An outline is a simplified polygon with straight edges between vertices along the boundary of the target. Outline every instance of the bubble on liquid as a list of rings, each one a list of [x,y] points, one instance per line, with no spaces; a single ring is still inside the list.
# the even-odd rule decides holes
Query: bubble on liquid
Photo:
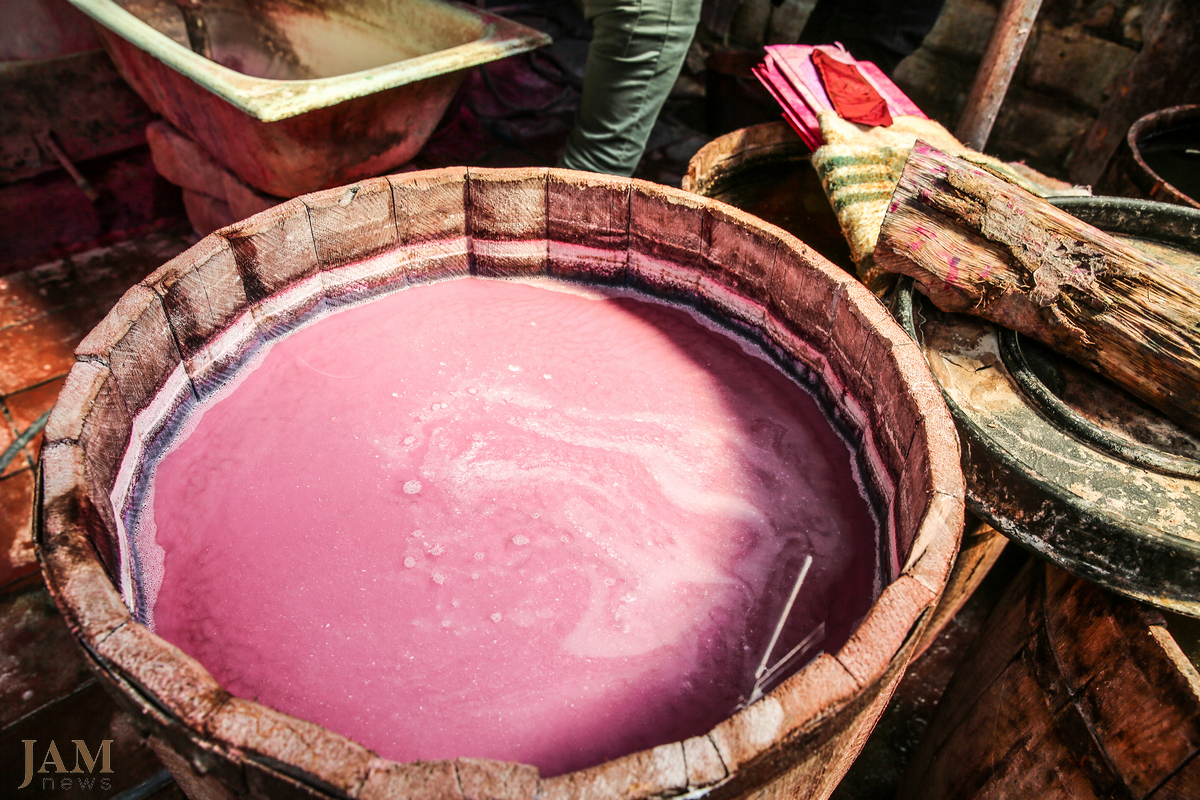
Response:
[[[413,479],[403,483],[403,491],[407,494],[413,495],[418,493],[422,490],[422,485],[420,481]]]
[[[615,586],[616,582],[612,577],[604,579],[604,585],[610,587]]]
[[[476,551],[474,554],[474,558],[477,560],[481,560],[485,558],[485,554],[481,551]]]
[[[511,538],[513,543],[518,546],[523,546],[529,543],[530,540],[523,534],[519,534]]]
[[[561,536],[560,537],[560,542],[565,543],[563,544],[568,544],[570,541],[569,537],[565,535]]]
[[[411,569],[415,567],[417,562],[415,558],[410,555],[405,558],[403,562],[405,567]]]
[[[502,619],[502,615],[499,611],[490,615],[490,619],[495,623],[499,623]]]
[[[446,581],[446,577],[443,573],[432,573],[432,579],[435,583],[439,585],[443,585]]]
[[[468,393],[472,394],[476,394],[478,390],[473,387],[468,389]]]
[[[442,555],[445,551],[444,547],[440,544],[435,544],[429,551],[430,554],[436,556]]]

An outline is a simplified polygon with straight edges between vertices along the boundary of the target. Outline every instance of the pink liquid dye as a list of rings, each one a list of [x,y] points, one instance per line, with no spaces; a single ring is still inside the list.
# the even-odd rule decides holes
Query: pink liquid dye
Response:
[[[806,390],[744,345],[684,310],[624,294],[607,297],[528,284],[463,279],[409,289],[334,315],[282,339],[227,397],[208,406],[193,431],[157,466],[152,497],[154,537],[165,557],[152,620],[157,632],[203,663],[230,691],[335,730],[394,760],[482,757],[531,763],[550,776],[705,732],[753,695],[757,674],[805,642],[773,680],[844,641],[878,592],[876,524],[854,478],[850,450]],[[770,658],[763,657],[804,564],[810,565]]]

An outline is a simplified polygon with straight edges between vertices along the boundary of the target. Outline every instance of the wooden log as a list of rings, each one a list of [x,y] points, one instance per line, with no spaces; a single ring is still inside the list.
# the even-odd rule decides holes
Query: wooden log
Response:
[[[1200,277],[1169,266],[1059,210],[1034,195],[968,163],[918,141],[910,155],[881,228],[873,259],[881,268],[913,277],[921,290],[943,311],[972,313],[1032,337],[1123,386],[1194,433],[1200,430]]]

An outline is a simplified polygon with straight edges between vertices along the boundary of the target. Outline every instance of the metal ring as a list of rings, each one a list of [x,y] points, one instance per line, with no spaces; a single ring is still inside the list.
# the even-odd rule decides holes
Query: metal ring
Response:
[[[1044,416],[1075,437],[1113,456],[1135,465],[1169,475],[1191,479],[1200,479],[1200,461],[1168,453],[1113,435],[1080,414],[1058,398],[1032,370],[1022,351],[1020,334],[1009,329],[997,327],[1002,362],[1024,394]]]

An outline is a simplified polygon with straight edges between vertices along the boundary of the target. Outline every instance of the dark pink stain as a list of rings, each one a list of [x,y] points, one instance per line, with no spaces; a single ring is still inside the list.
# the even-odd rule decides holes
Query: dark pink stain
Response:
[[[959,276],[958,264],[960,263],[959,257],[954,256],[949,259],[949,269],[948,269],[946,281],[951,284],[956,284]]]

